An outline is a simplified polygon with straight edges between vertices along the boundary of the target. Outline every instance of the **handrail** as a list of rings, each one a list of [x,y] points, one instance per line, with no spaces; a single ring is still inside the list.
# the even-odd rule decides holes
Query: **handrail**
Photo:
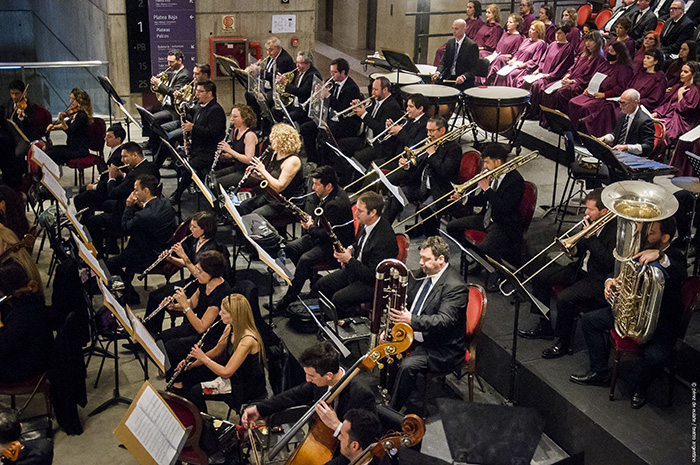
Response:
[[[110,64],[106,61],[92,60],[94,61],[61,61],[39,62],[0,62],[0,69],[20,69],[24,68],[29,69],[56,68],[92,67],[95,67]]]

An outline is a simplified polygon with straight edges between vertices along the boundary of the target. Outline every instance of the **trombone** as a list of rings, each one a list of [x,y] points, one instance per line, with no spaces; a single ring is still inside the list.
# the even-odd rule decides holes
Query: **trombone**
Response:
[[[490,171],[486,170],[462,184],[454,185],[454,190],[449,192],[417,211],[412,215],[403,220],[396,225],[398,226],[417,216],[424,211],[439,202],[453,195],[453,193],[457,193],[463,196],[465,192],[469,194],[478,189],[477,184],[483,179],[500,176],[514,170],[531,161],[539,155],[539,151],[534,151],[526,154],[518,156]],[[459,200],[459,199],[446,203],[448,204],[436,211],[413,226],[404,231],[407,232],[451,206]]]
[[[344,118],[352,116],[352,113],[354,109],[364,105],[368,108],[372,107],[374,97],[370,96],[364,100],[347,108],[346,109],[336,113],[335,116],[338,118]]]
[[[589,238],[595,234],[611,221],[617,217],[616,212],[610,211],[608,213],[586,226],[580,231],[572,236],[568,235],[579,226],[583,226],[589,218],[588,214],[581,220],[559,237],[554,239],[551,244],[546,247],[519,268],[512,273],[516,276],[520,273],[528,266],[550,249],[555,246],[559,247],[561,252],[532,274],[526,279],[519,283],[523,286],[533,279],[540,273],[564,255],[573,260],[576,244],[583,238]],[[515,288],[509,292],[504,291],[503,285],[508,281],[504,280],[499,283],[499,289],[504,296],[511,296],[515,292]]]
[[[383,143],[387,140],[392,137],[392,134],[389,134],[389,130],[398,124],[408,116],[408,112],[405,112],[398,120],[394,122],[378,135],[368,140],[368,143],[373,146],[375,142]],[[400,125],[403,127],[407,122],[407,121]]]

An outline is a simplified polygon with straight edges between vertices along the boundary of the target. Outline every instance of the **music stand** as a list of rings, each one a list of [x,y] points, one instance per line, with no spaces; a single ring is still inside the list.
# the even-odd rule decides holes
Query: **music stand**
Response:
[[[558,134],[558,151],[556,152],[554,180],[551,205],[547,207],[542,217],[544,217],[556,208],[556,191],[557,187],[559,162],[562,138],[566,138],[570,134],[572,139],[577,132],[568,116],[562,112],[540,105],[540,107],[551,130]],[[565,142],[565,152],[567,156],[565,161],[568,168],[575,159],[575,154],[573,150],[573,139],[571,142],[571,152],[569,152],[567,144]]]
[[[269,120],[272,124],[276,124],[277,122],[272,112],[269,107],[265,94],[265,89],[263,81],[260,77],[252,72],[248,73],[247,89],[249,93],[253,95],[260,108],[260,110],[262,117]],[[273,69],[273,77],[276,70],[276,65]]]
[[[130,134],[130,123],[134,123],[140,130],[142,128],[136,119],[128,112],[124,106],[125,101],[118,95],[111,82],[107,76],[98,76],[98,80],[109,97],[109,104],[110,126],[112,123],[112,100],[118,106],[125,116],[125,121],[127,128],[127,140],[131,141]]]
[[[185,168],[189,170],[191,174],[192,179],[198,187],[212,208],[216,208],[215,205],[215,198],[213,194],[209,189],[199,177],[196,172],[191,166],[188,161],[177,152],[172,147],[165,139],[161,138],[162,142],[166,145],[173,155],[175,155]]]
[[[318,327],[335,346],[342,356],[346,358],[350,355],[350,351],[337,336],[336,334],[327,327],[327,325],[321,323],[313,312],[311,308],[298,296],[297,298],[306,309],[307,310]]]
[[[700,156],[697,155],[689,151],[685,152],[690,165],[696,178],[699,177],[700,171]],[[695,192],[691,192],[693,196],[693,208],[691,216],[691,231],[695,221],[697,201],[700,194]],[[693,275],[697,275],[698,269],[699,260],[698,261],[697,251],[695,261]],[[688,258],[690,246],[690,241],[689,239],[686,249],[686,259]]]
[[[286,107],[281,100],[279,94],[276,90],[276,85],[273,92],[273,100],[275,104],[276,110],[279,106],[279,111],[281,111],[291,126],[295,128],[298,133],[300,129],[297,123],[293,121]]]
[[[439,229],[438,231],[447,238],[457,245],[462,252],[473,260],[477,262],[481,266],[490,274],[496,271],[492,265],[478,254],[472,250],[465,247],[458,241],[446,232],[445,230]]]
[[[608,167],[611,183],[623,179],[627,179],[627,176],[623,176],[628,173],[628,171],[624,164],[620,161],[610,147],[596,138],[581,132],[577,132],[583,144],[589,151],[592,155],[603,163]]]
[[[231,77],[233,98],[232,103],[235,104],[235,83],[237,80],[243,88],[247,90],[247,81],[248,73],[244,70],[241,69],[239,64],[235,58],[219,55],[215,53],[213,55],[217,63],[220,67],[223,73],[230,77]]]
[[[382,53],[387,62],[391,67],[391,68],[396,70],[396,86],[400,86],[400,72],[405,72],[416,75],[420,75],[420,71],[415,64],[410,56],[404,52],[388,49],[382,49]]]
[[[402,207],[406,207],[408,201],[403,192],[401,188],[392,184],[381,170],[373,160],[371,163],[372,168],[378,177],[381,182],[388,190],[398,200]]]
[[[167,133],[155,119],[154,120],[153,114],[143,107],[137,104],[136,105],[137,110],[141,118],[142,124],[141,128],[147,128],[153,136],[163,139],[168,140],[169,138]],[[160,153],[161,148],[160,144],[155,154],[153,154],[153,160],[157,160]]]

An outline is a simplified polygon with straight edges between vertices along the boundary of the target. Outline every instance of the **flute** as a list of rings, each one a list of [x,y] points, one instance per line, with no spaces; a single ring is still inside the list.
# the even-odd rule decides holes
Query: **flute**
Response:
[[[99,172],[98,177],[100,177],[103,175],[108,173],[109,171],[109,169]],[[130,165],[127,164],[117,167],[117,169],[122,170],[129,167],[129,166]]]
[[[193,361],[193,357],[188,354],[183,364],[174,371],[173,375],[167,385],[165,390],[169,392],[172,387],[180,373],[190,365]],[[218,320],[211,325],[203,334],[199,340],[195,345],[199,347],[202,347],[203,342],[210,330],[214,328],[222,320]]]
[[[154,312],[145,317],[142,321],[142,323],[147,323],[151,319],[157,314],[171,304],[175,299],[174,294],[167,298],[165,302],[155,309]],[[190,282],[188,282],[182,290],[185,291],[193,284],[197,282],[197,278],[193,278]]]
[[[175,243],[171,248],[167,250],[166,254],[161,256],[157,259],[137,277],[139,280],[143,280],[147,274],[162,262],[172,256]],[[182,244],[186,240],[193,236],[191,232],[189,234],[175,244]]]

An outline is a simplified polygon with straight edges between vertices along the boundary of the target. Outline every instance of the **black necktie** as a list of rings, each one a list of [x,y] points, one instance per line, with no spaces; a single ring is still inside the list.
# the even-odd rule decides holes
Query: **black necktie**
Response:
[[[626,144],[627,136],[628,129],[630,116],[626,114],[625,118],[620,134],[620,143],[622,144]]]
[[[366,228],[363,227],[358,236],[356,243],[357,247],[353,251],[354,258],[355,258],[359,257],[363,244],[366,234]]]

